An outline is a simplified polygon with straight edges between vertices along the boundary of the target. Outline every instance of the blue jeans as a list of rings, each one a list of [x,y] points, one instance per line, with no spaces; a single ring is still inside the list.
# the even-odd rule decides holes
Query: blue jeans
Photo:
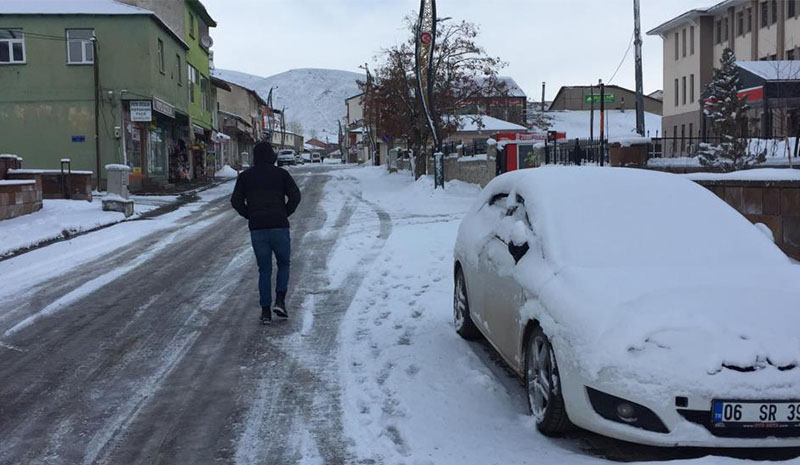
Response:
[[[285,294],[288,289],[290,266],[291,244],[289,228],[269,229],[254,230],[250,232],[252,244],[255,253],[259,271],[260,306],[270,308],[272,303],[271,283],[272,275],[272,255],[276,257],[278,269],[276,287],[276,292]]]

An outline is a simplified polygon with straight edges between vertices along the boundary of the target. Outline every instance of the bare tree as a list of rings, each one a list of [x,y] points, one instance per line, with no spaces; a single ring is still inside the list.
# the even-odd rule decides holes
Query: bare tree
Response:
[[[451,117],[476,107],[481,114],[481,107],[499,103],[509,94],[506,84],[498,78],[498,71],[506,65],[499,58],[490,56],[475,42],[480,31],[474,23],[462,22],[442,23],[439,29],[433,61],[434,99],[442,140],[458,129],[459,118]],[[416,15],[405,18],[410,36],[406,42],[383,50],[379,56],[380,62],[370,81],[358,82],[364,92],[365,122],[367,126],[377,128],[379,138],[404,139],[414,154],[414,174],[416,179],[425,174],[426,153],[431,135],[417,95],[417,85],[414,66]]]

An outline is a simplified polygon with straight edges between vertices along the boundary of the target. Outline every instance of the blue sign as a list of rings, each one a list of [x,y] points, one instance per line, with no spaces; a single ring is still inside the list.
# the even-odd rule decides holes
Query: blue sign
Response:
[[[72,136],[72,142],[75,143],[80,143],[85,142],[86,138],[85,136]]]

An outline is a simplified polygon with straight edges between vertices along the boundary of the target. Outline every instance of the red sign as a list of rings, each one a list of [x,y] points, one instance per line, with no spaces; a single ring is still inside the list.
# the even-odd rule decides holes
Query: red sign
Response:
[[[423,44],[430,44],[432,41],[432,34],[429,32],[423,32],[421,35],[421,40]]]

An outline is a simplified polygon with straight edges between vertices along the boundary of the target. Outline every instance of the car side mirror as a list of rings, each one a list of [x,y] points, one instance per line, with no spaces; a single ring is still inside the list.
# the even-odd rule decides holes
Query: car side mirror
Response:
[[[512,242],[508,244],[508,248],[509,252],[514,259],[516,264],[526,255],[530,248],[529,244],[526,242],[521,245],[517,245]]]
[[[766,225],[763,223],[755,223],[754,226],[772,242],[775,243],[775,239],[773,231]]]

